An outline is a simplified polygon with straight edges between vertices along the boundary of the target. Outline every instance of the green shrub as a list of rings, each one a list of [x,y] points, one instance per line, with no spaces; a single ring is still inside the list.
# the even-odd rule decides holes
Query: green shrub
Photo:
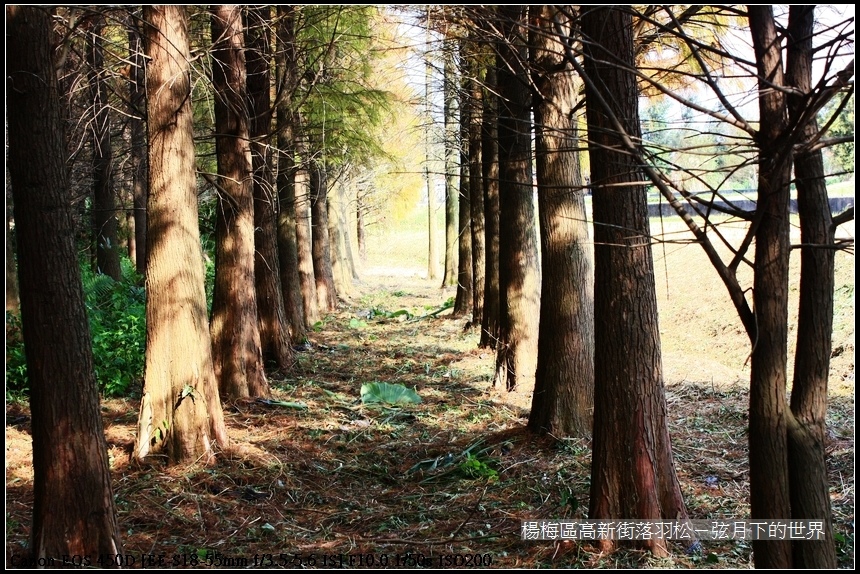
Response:
[[[107,396],[125,396],[139,389],[143,377],[146,331],[145,312],[145,292],[141,278],[130,261],[124,258],[122,262],[122,276],[118,282],[103,274],[94,274],[85,267],[83,271],[83,283],[93,345],[94,368],[100,391]]]
[[[107,396],[125,396],[139,390],[143,375],[146,331],[145,320],[145,294],[141,279],[128,259],[122,259],[122,278],[117,282],[108,276],[92,272],[87,264],[82,264],[82,281],[91,336],[95,375],[101,392]],[[7,312],[6,371],[6,398],[28,394],[29,390],[24,342],[22,337],[20,315]]]
[[[29,389],[27,378],[26,358],[21,329],[20,314],[6,311],[6,392],[7,402],[11,400],[17,395],[24,395],[28,393]]]

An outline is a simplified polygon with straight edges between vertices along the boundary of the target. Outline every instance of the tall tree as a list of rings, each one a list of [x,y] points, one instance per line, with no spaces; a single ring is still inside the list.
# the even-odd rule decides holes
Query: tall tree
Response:
[[[152,454],[165,454],[171,464],[214,458],[213,441],[224,449],[228,442],[213,365],[211,341],[208,328],[202,252],[198,220],[198,201],[192,119],[188,20],[185,8],[180,6],[144,7],[144,45],[148,63],[146,80],[149,153],[149,194],[147,208],[147,334],[144,384],[135,449],[136,458],[143,459]],[[177,361],[177,349],[181,349],[182,359]]]
[[[146,240],[147,214],[146,210],[148,190],[147,182],[146,113],[145,74],[146,61],[143,53],[142,35],[139,28],[138,16],[132,16],[128,31],[129,47],[131,66],[128,77],[130,134],[134,232],[134,258],[137,271],[143,276],[146,266]]]
[[[794,370],[790,407],[794,420],[788,420],[788,457],[792,519],[825,519],[825,540],[792,542],[793,568],[833,569],[837,568],[825,453],[825,426],[828,380],[832,342],[834,297],[835,233],[828,197],[821,149],[803,150],[793,159],[801,230],[800,295]],[[789,10],[786,82],[797,90],[787,97],[791,123],[802,133],[803,145],[812,142],[819,134],[818,126],[807,104],[813,94],[812,73],[815,6],[791,6]]]
[[[352,248],[346,209],[347,205],[344,178],[345,169],[341,168],[341,173],[328,195],[328,229],[331,253],[332,271],[337,293],[342,297],[351,297],[354,293],[354,285],[353,280],[358,279],[352,255]]]
[[[337,292],[333,277],[331,249],[328,220],[328,175],[324,160],[311,159],[309,168],[310,186],[312,232],[312,250],[318,307],[320,311],[327,313],[333,311],[337,308]]]
[[[816,440],[816,428],[822,420],[827,368],[821,358],[829,355],[830,323],[827,298],[833,296],[825,257],[812,257],[800,266],[814,275],[801,278],[806,301],[802,306],[804,335],[799,335],[796,356],[797,378],[790,411],[785,404],[786,344],[779,343],[774,335],[785,337],[788,331],[785,295],[788,291],[786,265],[789,175],[792,155],[796,157],[796,183],[808,226],[803,225],[804,249],[836,249],[832,235],[838,223],[853,220],[853,209],[831,218],[822,185],[813,182],[823,181],[823,169],[815,164],[814,152],[826,143],[809,123],[831,96],[847,86],[853,74],[853,62],[831,76],[835,59],[844,56],[844,47],[850,44],[850,32],[841,32],[823,42],[829,55],[824,60],[825,77],[809,90],[811,22],[811,16],[799,7],[789,11],[788,35],[779,34],[771,7],[759,7],[748,11],[757,59],[749,60],[719,48],[706,56],[706,44],[694,40],[668,7],[669,25],[661,27],[680,38],[697,65],[697,78],[711,89],[721,105],[716,112],[685,98],[657,79],[649,78],[650,86],[694,109],[751,136],[760,160],[759,200],[752,214],[731,206],[718,208],[752,222],[738,247],[726,242],[731,251],[731,263],[726,264],[714,248],[706,231],[700,228],[674,194],[676,190],[687,199],[692,209],[711,227],[708,212],[717,206],[694,196],[660,172],[615,114],[610,114],[621,146],[632,157],[681,217],[705,251],[726,286],[755,351],[751,357],[757,364],[752,381],[750,409],[750,444],[753,517],[764,519],[785,516],[791,504],[792,517],[828,516],[823,441]],[[748,123],[719,86],[728,54],[732,62],[758,69],[760,125]],[[829,534],[823,542],[799,548],[781,541],[757,541],[756,565],[787,567],[800,564],[824,566],[833,560]],[[739,263],[749,263],[753,270],[753,302],[757,297],[772,298],[771,304],[751,308],[736,273]],[[788,40],[788,74],[782,73],[783,40]],[[762,324],[767,325],[762,354],[758,354]],[[754,244],[756,252],[754,264],[746,254]],[[811,307],[823,307],[824,315],[809,312]],[[696,170],[686,169],[685,174],[694,175]]]
[[[593,519],[685,519],[687,515],[674,467],[667,423],[653,265],[649,238],[647,196],[636,160],[622,150],[621,136],[609,117],[621,118],[627,133],[641,139],[638,115],[638,90],[634,73],[633,21],[629,11],[618,7],[585,7],[581,20],[585,57],[587,118],[593,198],[595,280],[594,299],[595,341],[595,398],[591,490],[589,517]],[[652,539],[641,543],[656,555],[667,555],[666,541]]]
[[[211,25],[213,48],[212,74],[215,91],[215,127],[219,182],[219,194],[216,224],[216,262],[211,326],[214,368],[221,394],[233,397],[269,396],[269,389],[263,367],[255,285],[254,260],[254,214],[251,152],[249,142],[249,121],[247,105],[247,86],[244,38],[240,6],[217,5],[212,8]]]
[[[455,301],[451,317],[462,317],[472,312],[474,283],[472,255],[472,225],[470,155],[469,125],[471,125],[474,106],[470,100],[467,57],[465,53],[465,40],[461,40],[459,45],[460,83],[457,93],[459,101],[460,116],[459,131],[459,188],[458,205],[459,209],[458,230],[458,268]]]
[[[264,359],[273,360],[280,370],[286,371],[292,367],[293,359],[289,329],[284,303],[277,236],[277,201],[271,155],[272,118],[270,64],[271,60],[271,31],[272,25],[271,6],[260,6],[247,9],[248,47],[246,51],[247,83],[249,102],[251,147],[253,175],[254,246],[254,269],[261,348]]]
[[[457,263],[456,248],[458,244],[458,193],[455,187],[456,176],[454,172],[454,155],[457,143],[456,70],[455,62],[455,45],[452,38],[446,36],[443,40],[443,95],[445,202],[445,267],[442,286],[447,287],[457,285]]]
[[[317,293],[312,244],[310,166],[308,151],[307,140],[300,114],[295,114],[293,125],[296,134],[294,138],[297,156],[301,162],[297,168],[294,179],[295,191],[296,231],[298,269],[305,315],[305,322],[308,327],[313,326],[320,318],[321,311]]]
[[[499,44],[496,68],[499,97],[498,126],[499,172],[499,260],[500,326],[494,383],[499,388],[524,392],[532,391],[537,363],[538,325],[540,301],[540,281],[533,195],[529,82],[527,68],[527,6],[515,5],[498,8],[503,37]]]
[[[481,134],[483,110],[483,95],[479,76],[484,63],[478,59],[477,35],[472,30],[465,44],[465,52],[463,56],[466,60],[466,70],[468,74],[466,98],[470,101],[469,120],[466,130],[468,140],[469,196],[471,241],[472,285],[472,323],[478,326],[482,323],[484,299],[485,277],[485,231],[482,162],[482,139]]]
[[[485,243],[485,280],[483,313],[479,346],[495,349],[499,334],[500,309],[499,274],[499,176],[497,124],[496,70],[492,62],[487,68],[483,101],[481,141],[482,149],[482,183],[484,199]]]
[[[787,135],[788,119],[784,92],[772,88],[785,86],[781,44],[772,6],[747,6],[759,79],[759,107],[760,129],[758,135],[759,165],[757,205],[757,227],[755,233],[755,271],[752,303],[756,314],[756,336],[751,355],[749,431],[751,517],[758,519],[780,519],[791,515],[787,466],[786,409],[788,313],[789,224],[789,188],[792,156]],[[756,567],[791,568],[791,541],[753,541]]]
[[[298,79],[295,30],[295,7],[280,5],[278,9],[275,62],[276,76],[276,109],[278,156],[277,184],[278,196],[278,250],[284,305],[289,322],[291,338],[294,343],[302,343],[307,337],[307,329],[299,270],[296,206],[296,177],[297,171],[294,120],[295,113],[292,102],[292,96],[298,84]],[[311,325],[317,321],[314,317]]]
[[[564,46],[558,35],[572,36],[573,18],[555,7],[541,6],[534,9],[538,12],[531,20],[536,24],[530,31],[534,100],[536,164],[542,262],[541,305],[537,374],[528,426],[536,432],[549,432],[554,436],[591,436],[593,414],[594,346],[593,276],[585,206],[585,196],[577,146],[577,87],[574,67],[564,58]]]
[[[93,203],[92,218],[96,257],[96,269],[118,281],[121,275],[115,197],[112,156],[111,130],[108,98],[107,73],[104,63],[103,33],[105,26],[105,18],[103,14],[95,14],[87,38],[87,51],[88,75],[92,115],[91,131],[93,188]]]
[[[427,26],[425,38],[425,100],[426,124],[424,132],[425,156],[425,178],[428,206],[428,280],[436,280],[437,274],[436,231],[435,226],[434,207],[435,201],[433,180],[430,173],[430,131],[433,124],[431,109],[430,89],[433,72],[430,56],[430,39],[431,35],[430,9],[428,5],[427,10]],[[446,187],[447,185],[447,171],[448,165],[446,160],[445,166],[446,172]]]
[[[88,325],[74,239],[75,230],[65,162],[66,155],[56,75],[52,59],[51,16],[44,7],[6,6],[8,153],[16,224],[22,323],[30,390],[33,447],[34,497],[30,552],[33,560],[66,556],[116,556],[123,553],[113,494]]]

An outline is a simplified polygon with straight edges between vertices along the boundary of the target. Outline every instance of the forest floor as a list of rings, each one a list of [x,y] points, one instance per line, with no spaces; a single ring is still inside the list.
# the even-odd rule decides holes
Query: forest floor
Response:
[[[478,332],[446,310],[433,316],[455,292],[425,279],[421,268],[366,268],[353,294],[311,334],[309,347],[296,353],[296,366],[289,374],[270,372],[271,400],[233,400],[223,404],[232,443],[213,464],[168,468],[131,461],[138,406],[136,399],[105,399],[103,410],[124,551],[138,568],[148,555],[151,567],[426,567],[752,568],[751,544],[741,541],[703,541],[701,553],[689,554],[676,545],[667,559],[627,548],[606,554],[589,542],[536,542],[521,539],[521,520],[585,518],[589,499],[590,441],[536,437],[525,431],[529,396],[504,396],[492,390],[493,352],[477,348]],[[668,415],[677,472],[691,519],[749,519],[749,469],[747,457],[748,342],[723,290],[700,257],[698,246],[655,248]],[[840,568],[854,568],[854,262],[853,255],[838,254],[837,303],[827,425],[827,462]],[[12,566],[26,554],[32,509],[32,472],[29,410],[26,403],[6,402],[6,564]],[[361,385],[374,382],[401,384],[418,392],[421,403],[396,406],[361,402]]]

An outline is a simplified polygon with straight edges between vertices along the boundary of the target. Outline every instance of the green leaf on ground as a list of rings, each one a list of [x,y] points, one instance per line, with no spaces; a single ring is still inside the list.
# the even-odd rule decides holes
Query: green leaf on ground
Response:
[[[366,404],[375,403],[398,404],[417,404],[421,402],[421,398],[414,389],[409,389],[401,384],[393,384],[382,382],[364,383],[361,388],[361,401]]]

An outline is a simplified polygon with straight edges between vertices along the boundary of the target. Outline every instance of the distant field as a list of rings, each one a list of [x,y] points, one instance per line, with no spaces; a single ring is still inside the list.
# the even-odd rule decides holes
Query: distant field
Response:
[[[692,235],[677,217],[651,218],[651,231],[655,238],[654,257],[661,331],[668,380],[689,380],[731,384],[748,378],[749,342],[722,283],[700,246],[691,242]],[[381,275],[419,278],[427,276],[427,236],[426,219],[415,216],[409,223],[412,227],[390,225],[378,228],[369,236],[367,258],[363,266],[368,282]],[[840,251],[836,255],[836,298],[834,328],[831,389],[841,394],[853,392],[854,359],[854,254]],[[793,250],[791,260],[790,290],[791,302],[791,345],[795,336],[799,274],[799,251]],[[742,224],[719,222],[721,232],[736,246],[745,233]],[[438,224],[438,281],[441,286],[444,257],[444,227],[441,219]],[[854,222],[839,227],[837,235],[842,238],[854,238]],[[751,287],[752,271],[742,266],[738,275],[744,287]],[[792,243],[800,242],[797,218],[792,216]],[[715,243],[720,241],[712,234]]]

